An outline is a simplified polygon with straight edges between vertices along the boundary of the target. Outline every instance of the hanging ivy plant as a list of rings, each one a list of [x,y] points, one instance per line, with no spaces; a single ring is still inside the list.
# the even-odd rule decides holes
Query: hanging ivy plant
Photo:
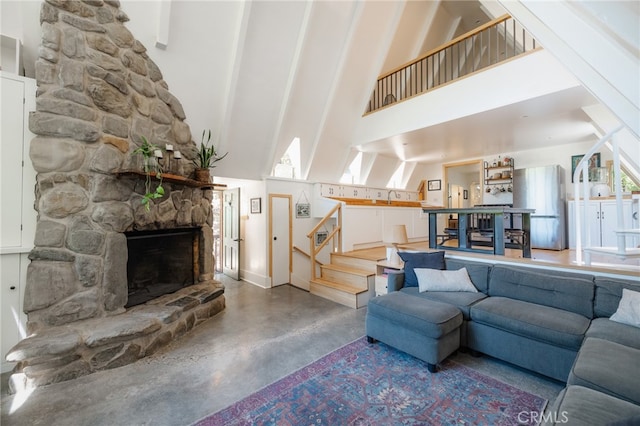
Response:
[[[142,155],[143,163],[142,169],[146,176],[145,181],[145,194],[144,194],[141,202],[145,207],[148,212],[150,209],[150,201],[154,199],[162,198],[165,193],[162,183],[162,169],[155,156],[155,151],[161,149],[148,141],[145,136],[141,136],[142,145],[135,150],[131,154]],[[151,189],[152,185],[151,181],[152,173],[160,181],[153,192]]]

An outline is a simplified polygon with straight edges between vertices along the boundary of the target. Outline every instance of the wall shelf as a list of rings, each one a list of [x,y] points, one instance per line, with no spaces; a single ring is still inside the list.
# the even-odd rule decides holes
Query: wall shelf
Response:
[[[484,164],[484,185],[508,185],[513,183],[514,165],[514,160],[510,158],[509,164],[505,165],[498,165],[494,166],[485,161]],[[499,177],[493,177],[496,175],[502,175]],[[503,174],[508,173],[508,177]]]
[[[183,185],[189,187],[199,188],[204,190],[206,189],[221,190],[226,189],[227,185],[223,184],[202,182],[181,176],[167,173],[162,173],[163,182],[166,182]],[[136,170],[119,170],[113,173],[117,176],[131,177],[145,180],[148,175],[155,178],[156,174],[155,172],[147,173]]]

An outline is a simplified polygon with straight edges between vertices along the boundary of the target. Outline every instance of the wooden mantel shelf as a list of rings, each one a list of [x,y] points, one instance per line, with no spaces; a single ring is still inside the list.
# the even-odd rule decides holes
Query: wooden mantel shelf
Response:
[[[226,189],[227,185],[223,184],[201,182],[181,176],[167,173],[162,173],[162,178],[164,182],[179,184],[190,187],[205,189],[221,190]],[[146,179],[147,175],[153,177],[157,176],[155,172],[147,173],[136,170],[119,170],[113,173],[118,177],[123,176],[141,178]]]

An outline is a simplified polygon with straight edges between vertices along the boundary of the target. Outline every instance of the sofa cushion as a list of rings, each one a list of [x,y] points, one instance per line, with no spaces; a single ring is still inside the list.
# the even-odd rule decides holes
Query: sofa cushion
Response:
[[[598,318],[593,319],[586,333],[585,337],[593,337],[607,340],[638,349],[640,349],[640,328],[635,327],[628,325],[619,323],[612,321],[607,318]]]
[[[618,309],[616,311],[610,318],[611,321],[629,325],[636,327],[640,327],[640,292],[633,291],[625,288],[622,291],[622,297],[619,303]]]
[[[370,299],[367,309],[367,315],[383,318],[390,323],[419,332],[428,337],[436,339],[453,331],[462,324],[462,315],[460,310],[449,304],[426,300],[421,300],[401,292],[395,292]]]
[[[638,365],[640,358],[640,350],[602,339],[590,337],[584,340],[568,378],[567,384],[584,386],[631,402],[640,405],[640,369]]]
[[[426,268],[439,269],[441,270],[445,268],[444,257],[444,251],[432,252],[415,252],[399,251],[398,255],[404,262],[405,283],[404,284],[405,287],[418,287],[418,281],[414,271],[415,268]]]
[[[419,292],[432,291],[455,292],[478,292],[470,279],[465,267],[458,270],[440,270],[428,268],[416,268],[414,269],[419,285]]]
[[[593,309],[594,291],[593,276],[584,274],[528,268],[497,265],[492,268],[489,284],[489,295],[515,299],[556,308],[576,313],[589,318],[593,318]]]
[[[483,293],[487,293],[488,289],[489,275],[492,266],[490,264],[457,259],[445,258],[446,269],[451,270],[457,270],[465,267],[471,280],[476,288]]]
[[[585,426],[589,425],[598,426],[615,424],[619,421],[622,422],[640,415],[640,406],[615,398],[611,396],[585,387],[572,385],[565,388],[558,396],[554,404],[546,414],[544,425],[562,425],[567,424]]]
[[[400,290],[402,293],[428,300],[432,300],[453,305],[461,311],[465,320],[470,320],[470,306],[479,301],[487,297],[484,293],[478,292],[474,293],[470,292],[419,292],[419,289],[415,287],[408,287]]]
[[[472,321],[483,324],[525,337],[553,344],[557,346],[574,350],[578,350],[591,320],[579,314],[551,307],[503,297],[488,297],[471,306],[470,311]]]
[[[622,296],[622,289],[626,288],[631,290],[640,292],[640,282],[631,280],[616,279],[605,277],[595,277],[595,292],[594,315],[597,317],[609,317],[615,313],[619,305],[620,300]]]

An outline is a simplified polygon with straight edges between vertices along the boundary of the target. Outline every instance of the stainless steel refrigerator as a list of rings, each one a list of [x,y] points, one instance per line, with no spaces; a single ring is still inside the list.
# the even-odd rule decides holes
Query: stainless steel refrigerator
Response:
[[[558,165],[537,167],[515,170],[513,180],[513,208],[526,208],[535,209],[535,213],[531,215],[531,248],[560,250],[567,248],[565,186],[565,173],[562,167]]]

